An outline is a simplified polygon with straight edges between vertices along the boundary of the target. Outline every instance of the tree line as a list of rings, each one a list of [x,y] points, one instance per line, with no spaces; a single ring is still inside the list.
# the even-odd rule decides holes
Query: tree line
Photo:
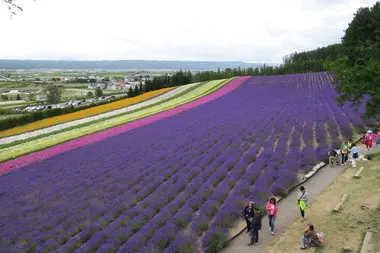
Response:
[[[314,50],[293,53],[283,57],[283,64],[279,66],[270,66],[264,65],[259,67],[243,69],[239,68],[210,71],[205,71],[193,73],[189,71],[184,71],[180,70],[172,75],[166,75],[154,78],[153,81],[147,83],[146,89],[147,91],[171,86],[184,85],[189,83],[228,78],[236,76],[258,76],[292,74],[310,72],[317,72],[326,71],[334,74],[334,82],[335,88],[339,96],[336,101],[342,106],[345,102],[351,102],[353,106],[359,105],[366,98],[366,112],[364,116],[366,118],[376,117],[380,116],[380,11],[380,2],[376,2],[373,6],[358,9],[354,15],[353,19],[346,30],[341,42],[318,48]]]

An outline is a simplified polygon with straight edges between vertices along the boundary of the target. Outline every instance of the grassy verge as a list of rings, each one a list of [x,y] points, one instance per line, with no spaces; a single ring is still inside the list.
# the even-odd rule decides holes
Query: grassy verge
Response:
[[[373,234],[371,242],[372,249],[367,253],[373,253],[377,252],[380,245],[380,210],[379,206],[380,202],[380,158],[378,155],[376,160],[368,161],[364,161],[359,163],[357,168],[348,167],[342,175],[319,196],[316,199],[311,206],[308,215],[308,222],[313,224],[318,232],[324,232],[326,236],[324,245],[316,250],[316,252],[344,252],[343,247],[351,247],[354,252],[359,252],[362,245],[365,232],[370,230]],[[296,221],[270,246],[265,251],[265,253],[305,252],[300,250],[302,234],[307,223]],[[332,210],[339,201],[341,196],[346,193],[350,196],[343,205],[338,213],[332,213]],[[365,167],[359,179],[353,179],[354,174],[361,166]]]
[[[28,145],[28,142],[32,142],[32,139],[35,138],[34,140],[42,139],[42,136],[33,137],[27,140],[18,141],[18,143],[25,145],[26,149],[19,149],[19,152],[14,153],[5,151],[0,157],[0,163],[10,159],[14,159],[20,156],[39,151],[58,144],[68,141],[72,140],[77,139],[86,135],[91,134],[102,131],[108,128],[115,127],[121,125],[140,119],[151,116],[187,103],[195,100],[205,96],[219,89],[225,85],[234,78],[222,81],[212,88],[200,94],[196,97],[186,100],[180,101],[179,103],[162,108],[158,111],[148,112],[135,118],[130,118],[123,121],[117,122],[111,125],[107,125],[107,127],[100,126],[96,123],[104,122],[108,118],[86,123],[81,125],[78,125],[69,129],[65,129],[56,131],[55,134],[61,134],[68,131],[78,129],[78,131],[69,135],[58,138],[51,142],[38,143],[34,144],[32,143]],[[15,141],[14,143],[1,145],[0,149],[3,149],[7,147],[11,147],[15,146]],[[182,93],[187,93],[196,88],[192,87],[191,89],[187,90]],[[83,127],[93,126],[90,130],[83,129]],[[45,137],[53,136],[53,133],[48,133]],[[154,106],[152,105],[145,107],[145,109]],[[161,104],[164,102],[160,101],[160,102],[156,104]],[[131,114],[133,112],[129,112],[125,114]],[[170,98],[167,100],[171,100],[175,98]],[[117,117],[123,116],[124,114],[122,114]],[[135,109],[138,111],[143,109]],[[199,87],[197,84],[195,87]],[[109,118],[115,118],[114,116]],[[179,93],[183,95],[186,94]]]

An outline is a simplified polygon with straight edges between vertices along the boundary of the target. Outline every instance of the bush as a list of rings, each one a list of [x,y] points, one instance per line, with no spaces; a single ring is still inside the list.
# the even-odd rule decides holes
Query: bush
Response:
[[[214,231],[210,231],[206,236],[204,240],[203,246],[207,253],[216,253],[220,252],[223,248],[224,242],[226,241],[227,237],[225,233],[220,229],[215,229]]]

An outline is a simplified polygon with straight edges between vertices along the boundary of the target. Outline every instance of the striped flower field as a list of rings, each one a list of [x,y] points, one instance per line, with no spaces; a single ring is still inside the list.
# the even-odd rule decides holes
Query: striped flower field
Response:
[[[79,111],[67,114],[57,116],[41,120],[18,127],[14,128],[8,130],[0,131],[0,138],[16,135],[32,131],[39,129],[48,127],[67,122],[88,117],[115,110],[146,100],[150,99],[173,89],[174,88],[165,88],[159,90],[148,92],[138,96],[121,100],[103,105],[94,107]]]
[[[215,234],[228,239],[230,230],[241,217],[241,211],[247,198],[253,199],[258,205],[263,205],[270,195],[281,196],[318,162],[324,160],[329,149],[340,146],[340,142],[361,132],[377,122],[363,120],[364,106],[355,111],[349,104],[340,107],[336,106],[334,88],[331,83],[331,77],[324,73],[310,73],[293,75],[258,77],[240,77],[227,82],[219,81],[209,86],[207,95],[191,96],[195,89],[188,93],[180,102],[175,99],[157,106],[154,114],[132,119],[113,127],[53,146],[43,150],[0,163],[0,201],[2,208],[0,215],[0,252],[99,252],[137,253],[156,252],[173,253],[182,252],[193,253],[202,251],[215,241]],[[145,115],[142,109],[137,115]]]
[[[49,147],[58,144],[106,129],[112,127],[130,122],[162,112],[192,101],[207,95],[225,85],[230,80],[218,80],[205,83],[188,85],[178,88],[158,97],[152,99],[145,102],[107,113],[74,121],[19,135],[0,139],[0,162]]]

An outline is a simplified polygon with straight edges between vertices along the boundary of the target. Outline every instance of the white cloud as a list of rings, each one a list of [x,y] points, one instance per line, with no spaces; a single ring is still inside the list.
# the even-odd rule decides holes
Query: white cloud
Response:
[[[186,1],[182,0],[109,0],[105,1],[97,0],[17,0],[24,10],[10,20],[6,7],[0,4],[0,22],[2,35],[0,41],[0,58],[17,59],[57,59],[70,58],[91,60],[110,59],[202,60],[237,60],[269,62],[281,62],[282,56],[295,50],[300,51],[339,42],[353,15],[359,7],[370,5],[377,1],[341,0],[236,0],[232,2],[212,0],[203,1],[199,0]]]

